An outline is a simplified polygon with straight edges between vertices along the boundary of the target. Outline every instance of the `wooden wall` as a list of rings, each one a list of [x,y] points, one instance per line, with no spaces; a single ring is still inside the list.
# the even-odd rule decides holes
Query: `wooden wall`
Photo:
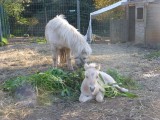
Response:
[[[111,20],[110,23],[110,35],[111,43],[122,42],[127,42],[128,38],[128,26],[127,22],[128,24],[127,20],[123,19],[119,19],[117,20]]]
[[[135,6],[129,6],[128,11],[128,41],[135,41]]]
[[[147,16],[146,20],[147,18],[146,23],[146,31],[145,35],[146,34],[145,38],[146,44],[152,47],[157,47],[155,48],[159,47],[160,49],[160,2],[159,4],[157,3],[149,3],[147,7]]]

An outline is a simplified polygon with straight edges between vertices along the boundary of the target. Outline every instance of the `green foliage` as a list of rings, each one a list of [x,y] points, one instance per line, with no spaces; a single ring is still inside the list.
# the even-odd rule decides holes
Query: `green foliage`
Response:
[[[160,57],[160,51],[154,51],[150,53],[146,55],[145,54],[145,58],[149,60],[155,59],[159,57]]]
[[[36,41],[36,43],[40,44],[44,44],[47,43],[46,39],[44,38],[37,38]]]
[[[24,24],[26,20],[27,19],[23,18],[21,14],[22,14],[22,13],[25,9],[24,10],[24,5],[22,4],[26,3],[30,3],[32,1],[28,0],[23,1],[25,0],[0,0],[0,2],[3,6],[5,10],[9,16],[15,18],[17,22],[22,23],[20,24]]]
[[[27,77],[23,76],[15,78],[5,81],[5,83],[0,87],[5,91],[14,92],[17,87],[21,85],[25,82],[27,81]]]
[[[12,34],[11,33],[9,37],[11,38],[13,38],[16,37]]]
[[[119,0],[94,0],[94,3],[97,9],[107,6],[108,6],[116,2],[121,1]]]
[[[121,75],[116,71],[114,70],[108,70],[108,73],[114,78],[118,85],[126,88],[130,88],[130,90],[132,85],[132,89],[137,87],[136,84],[136,82],[132,79],[128,77]],[[138,96],[137,95],[133,93],[127,92],[121,92],[114,87],[113,88],[113,84],[109,85],[111,84],[107,85],[99,84],[102,85],[103,85],[104,89],[105,87],[105,92],[104,94],[106,97],[113,98],[117,96],[121,96],[130,98],[134,98]],[[99,76],[102,82],[105,83],[100,73]]]
[[[39,102],[48,101],[50,100],[45,96],[55,95],[61,97],[69,99],[76,99],[79,97],[80,93],[80,87],[82,82],[84,78],[84,73],[83,69],[79,69],[75,71],[71,72],[62,70],[63,69],[52,69],[45,72],[39,72],[35,74],[29,76],[25,76],[19,77],[5,81],[0,87],[4,90],[10,92],[14,92],[17,87],[21,85],[25,82],[27,82],[33,85],[36,90],[38,98]],[[133,98],[137,96],[131,93],[121,93],[116,89],[112,87],[109,85],[105,85],[105,96],[113,98],[114,97],[118,96],[122,96],[132,98]],[[124,82],[126,79],[125,80],[117,76],[121,76],[119,74],[114,72],[109,72],[113,74],[112,75],[117,77],[117,81],[120,81],[117,83],[121,83],[126,85],[124,86],[134,86],[133,84],[134,82],[125,83],[128,81]],[[48,104],[50,103],[48,102],[47,102]]]
[[[82,70],[80,69],[76,71],[72,72],[67,72],[60,69],[54,69],[50,70],[47,70],[49,71],[37,73],[30,76],[26,76],[18,77],[14,79],[7,80],[2,86],[2,89],[9,92],[14,92],[16,88],[24,83],[24,82],[28,82],[32,84],[37,90],[37,94],[40,95],[41,95],[47,92],[48,93],[52,93],[55,95],[60,95],[60,93],[63,97],[68,96],[77,96],[80,92],[80,87],[81,83],[84,78],[84,75]]]
[[[125,14],[124,9],[125,11],[124,7],[118,7],[116,8],[111,10],[98,15],[96,18],[98,21],[110,20],[111,18],[114,19],[118,19],[123,18]],[[111,5],[121,0],[94,0],[94,4],[96,8],[96,9],[100,9],[107,6]]]
[[[0,46],[4,46],[8,44],[8,42],[7,38],[2,37],[2,41],[0,42]]]
[[[130,89],[135,89],[139,86],[138,85],[135,80],[134,81],[131,77],[122,75],[118,73],[119,72],[113,69],[109,69],[108,68],[107,73],[112,76],[117,83],[123,87]]]
[[[119,96],[131,98],[139,97],[135,94],[130,92],[121,92],[119,91],[115,88],[110,85],[106,85],[104,86],[105,90],[105,96],[111,98],[116,98],[114,97]]]
[[[47,41],[45,38],[41,37],[32,37],[28,40],[32,43],[44,44],[48,42]]]
[[[20,19],[20,15],[21,13],[24,9],[22,5],[22,3],[10,0],[8,0],[2,3],[5,9],[9,16],[13,16],[14,17],[18,20]]]

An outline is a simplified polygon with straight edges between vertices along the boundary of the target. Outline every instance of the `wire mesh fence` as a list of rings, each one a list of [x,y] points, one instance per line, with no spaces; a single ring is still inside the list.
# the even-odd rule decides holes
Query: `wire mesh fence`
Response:
[[[23,36],[27,34],[29,34],[29,36],[44,36],[44,32],[46,23],[50,20],[57,15],[62,14],[66,16],[67,21],[75,27],[77,28],[77,1],[75,0],[45,0],[41,1],[37,1],[23,4],[24,8],[24,10],[21,14],[21,16],[25,19],[20,19],[22,20],[18,21],[13,17],[9,17],[10,33],[11,34],[14,36]],[[89,16],[90,12],[94,11],[94,9],[93,4],[89,5],[85,2],[80,2],[80,29],[82,34],[85,34],[87,30],[89,20]]]
[[[32,2],[25,2],[22,4],[23,8],[23,10],[19,16],[18,19],[12,16],[7,15],[2,6],[0,7],[1,17],[2,30],[4,35],[8,35],[8,34],[13,37],[20,37],[24,36],[37,37],[44,37],[45,26],[47,22],[57,15],[61,14],[65,15],[68,22],[72,25],[77,28],[78,24],[77,23],[77,0],[32,0]],[[111,19],[119,18],[124,15],[119,10],[124,11],[120,8],[118,8],[118,10],[112,10],[99,15],[94,18],[93,19],[92,23],[93,37],[95,36],[99,36],[101,38],[109,38],[111,33],[110,28],[110,23]],[[89,25],[90,13],[96,10],[97,10],[93,1],[94,0],[80,0],[80,31],[84,36],[87,32],[88,26]],[[19,5],[17,4],[15,3],[15,5]]]
[[[120,6],[120,7],[115,8],[105,12],[101,13],[97,15],[92,18],[92,40],[94,41],[98,39],[99,41],[103,41],[106,40],[107,42],[111,42],[111,38],[112,36],[112,39],[116,39],[123,35],[126,32],[124,31],[123,30],[123,26],[126,31],[127,27],[127,25],[126,27],[127,21],[124,19],[126,19],[126,15],[125,8],[124,6]],[[113,43],[114,42],[121,41],[123,40],[117,39],[119,40],[114,40],[114,41],[112,40]],[[122,24],[122,22],[123,20],[124,21],[123,23],[125,24]],[[122,36],[121,38],[123,39]]]
[[[10,34],[10,30],[9,25],[8,16],[4,9],[2,5],[0,5],[0,35],[2,39],[2,36],[6,37]],[[2,33],[2,31],[3,31],[3,32]]]

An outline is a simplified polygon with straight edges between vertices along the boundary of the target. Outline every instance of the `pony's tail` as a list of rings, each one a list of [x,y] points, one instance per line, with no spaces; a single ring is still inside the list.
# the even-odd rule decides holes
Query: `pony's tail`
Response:
[[[62,64],[65,64],[67,60],[67,55],[69,50],[67,48],[64,48],[60,49],[60,57],[59,55],[60,59],[60,63]]]

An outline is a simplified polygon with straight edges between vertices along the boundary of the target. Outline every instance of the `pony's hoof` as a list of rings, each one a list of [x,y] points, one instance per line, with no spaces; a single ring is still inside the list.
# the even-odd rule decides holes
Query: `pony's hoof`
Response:
[[[53,69],[57,69],[57,67],[52,67]]]
[[[68,71],[73,72],[75,70],[73,69],[68,69]]]
[[[74,68],[72,67],[68,67],[69,72],[70,71],[74,71]]]

